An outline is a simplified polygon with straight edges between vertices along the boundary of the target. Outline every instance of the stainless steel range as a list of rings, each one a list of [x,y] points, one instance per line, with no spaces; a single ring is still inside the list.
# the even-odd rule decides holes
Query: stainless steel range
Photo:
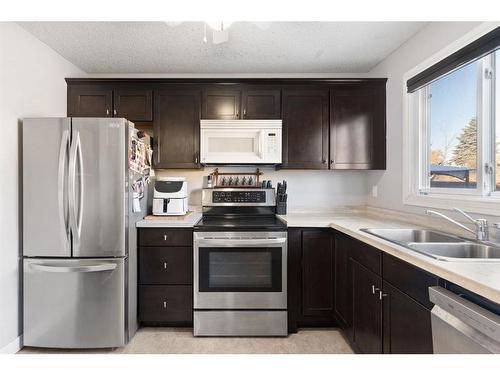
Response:
[[[284,336],[288,335],[287,322],[287,238],[286,225],[275,216],[275,189],[247,188],[215,188],[202,190],[203,215],[202,220],[195,226],[194,243],[194,336]]]

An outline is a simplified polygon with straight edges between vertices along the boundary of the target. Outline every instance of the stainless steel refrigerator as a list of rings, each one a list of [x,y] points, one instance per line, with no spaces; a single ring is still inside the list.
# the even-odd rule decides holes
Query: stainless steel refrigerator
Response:
[[[23,120],[23,256],[24,346],[64,348],[91,348],[124,346],[137,330],[137,243],[135,223],[144,217],[146,198],[141,200],[142,212],[133,213],[132,182],[141,177],[129,171],[129,138],[137,135],[133,125],[124,118],[34,118]]]

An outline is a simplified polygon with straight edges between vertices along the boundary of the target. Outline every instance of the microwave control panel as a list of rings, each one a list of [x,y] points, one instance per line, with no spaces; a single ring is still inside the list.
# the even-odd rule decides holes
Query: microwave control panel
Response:
[[[268,132],[267,135],[267,154],[270,155],[276,155],[278,152],[277,141],[277,137],[278,139],[276,132]]]
[[[215,203],[265,203],[266,199],[266,195],[264,191],[214,191],[212,194],[212,202]]]

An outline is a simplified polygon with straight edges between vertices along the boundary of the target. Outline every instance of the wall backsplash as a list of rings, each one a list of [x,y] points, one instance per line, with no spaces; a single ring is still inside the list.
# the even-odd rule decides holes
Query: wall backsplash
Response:
[[[278,170],[260,167],[263,173],[262,180],[271,180],[275,188],[278,181],[286,180],[288,184],[288,212],[307,210],[322,211],[327,211],[340,206],[365,204],[367,195],[366,174],[362,171],[340,171]],[[207,167],[202,170],[156,170],[156,176],[163,177],[173,176],[186,177],[188,182],[189,204],[198,207],[201,203],[201,190],[208,174],[213,171],[214,167]],[[218,169],[222,172],[254,171],[255,167],[222,167]]]

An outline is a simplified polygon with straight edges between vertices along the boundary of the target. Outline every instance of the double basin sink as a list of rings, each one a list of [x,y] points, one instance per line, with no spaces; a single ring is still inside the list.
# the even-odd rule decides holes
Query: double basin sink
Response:
[[[500,262],[500,247],[483,243],[465,240],[461,238],[436,231],[425,229],[385,229],[368,228],[360,230],[394,243],[408,248],[441,261],[496,261]]]

